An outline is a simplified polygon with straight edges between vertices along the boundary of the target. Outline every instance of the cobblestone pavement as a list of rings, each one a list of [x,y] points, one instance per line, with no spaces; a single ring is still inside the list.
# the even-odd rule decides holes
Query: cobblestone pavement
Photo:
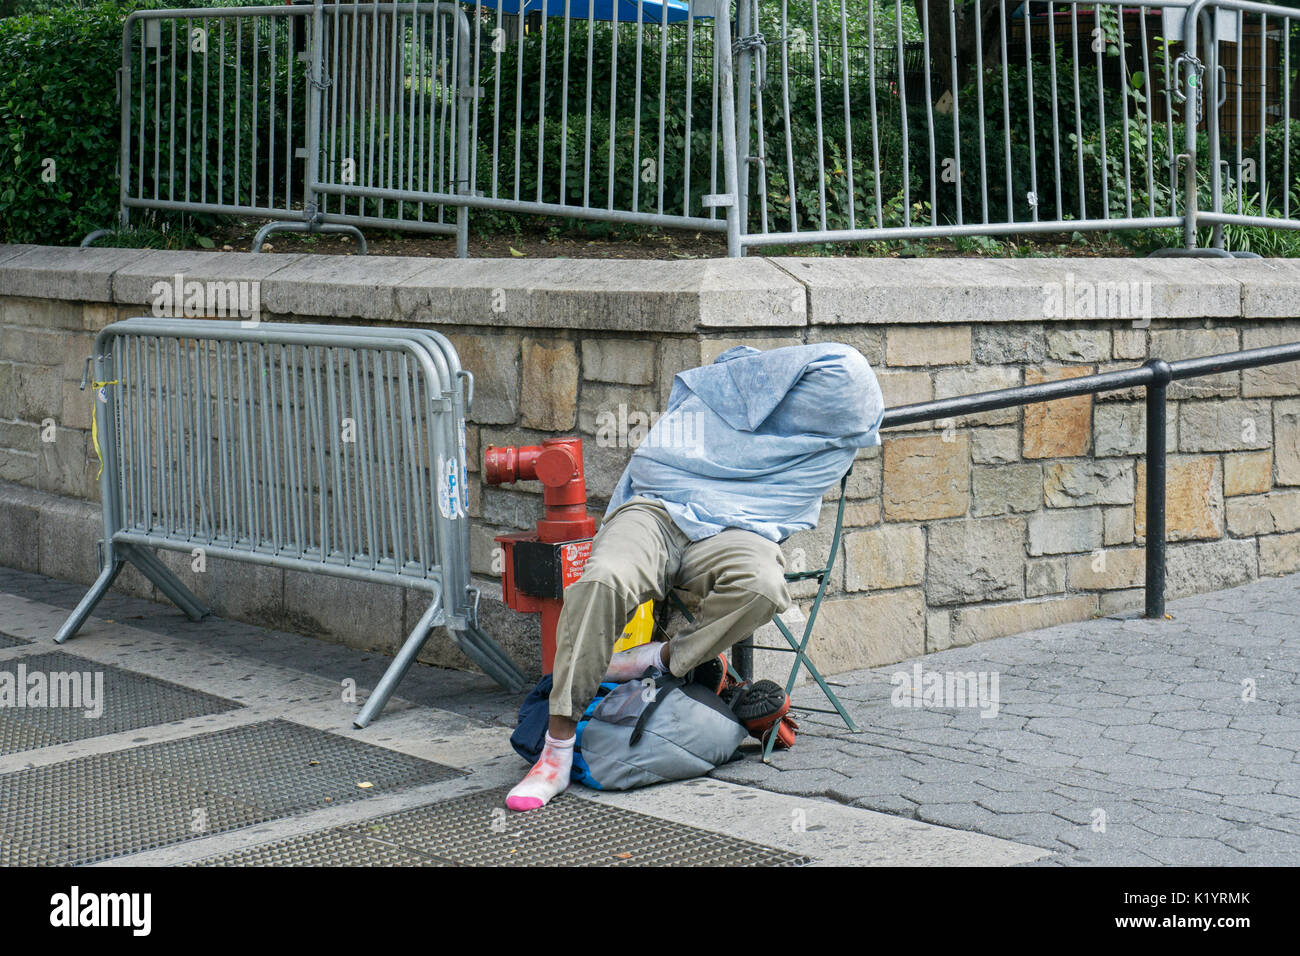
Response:
[[[828,800],[1027,844],[1051,851],[1039,864],[1106,864],[1297,865],[1300,856],[1300,575],[1258,581],[1236,589],[1170,602],[1171,621],[1105,618],[1004,638],[831,679],[863,732],[854,735],[825,715],[802,714],[798,745],[766,766],[753,757],[719,768],[714,777],[818,802]],[[376,682],[388,659],[302,637],[215,618],[190,624],[172,607],[111,595],[96,612],[143,630],[191,636],[253,660],[320,674],[349,673],[364,687]],[[480,675],[416,667],[399,688],[402,698],[503,727],[511,726],[519,701]],[[997,679],[996,714],[982,717],[980,708],[894,707],[895,674],[912,674],[918,664],[926,674],[971,673]],[[70,609],[85,591],[78,585],[0,568],[0,591]],[[821,704],[815,685],[796,691],[795,703]]]
[[[1010,839],[1054,851],[1042,864],[1298,865],[1300,855],[1300,574],[1169,603],[1170,620],[1104,619],[1066,625],[949,650],[897,665],[831,678],[863,733],[853,734],[823,715],[809,715],[793,751],[775,754],[770,767],[751,759],[723,767],[714,776],[784,793],[814,796]],[[917,662],[927,671],[997,674],[1000,702],[995,716],[983,717],[979,710],[892,706],[892,675],[911,672]],[[796,691],[795,701],[817,706],[820,693],[814,686]]]

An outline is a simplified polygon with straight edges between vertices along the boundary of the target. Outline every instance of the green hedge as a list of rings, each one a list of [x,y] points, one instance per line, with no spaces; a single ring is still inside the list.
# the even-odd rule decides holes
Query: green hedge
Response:
[[[117,213],[118,185],[115,171],[119,144],[115,78],[120,59],[121,22],[130,10],[114,3],[87,8],[66,8],[42,15],[26,15],[0,20],[0,144],[3,148],[3,174],[0,178],[0,241],[56,243],[76,242],[87,232],[113,223]],[[46,181],[50,172],[48,160],[53,160],[53,182]]]

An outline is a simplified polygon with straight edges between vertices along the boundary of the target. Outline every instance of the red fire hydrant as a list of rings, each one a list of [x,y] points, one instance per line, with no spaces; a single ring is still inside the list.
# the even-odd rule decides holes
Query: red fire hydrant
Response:
[[[586,511],[586,492],[581,438],[567,437],[546,439],[541,446],[489,447],[484,451],[484,477],[488,484],[497,485],[523,480],[539,480],[544,486],[545,516],[537,522],[537,530],[497,536],[494,540],[502,547],[502,593],[507,606],[520,613],[541,613],[543,674],[553,671],[557,625],[563,603],[563,590],[581,577],[596,529],[596,519]]]

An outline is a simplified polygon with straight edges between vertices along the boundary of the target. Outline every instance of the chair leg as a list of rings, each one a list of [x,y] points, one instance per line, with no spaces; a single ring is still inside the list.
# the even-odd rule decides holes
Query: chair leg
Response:
[[[810,636],[812,623],[816,619],[810,617],[804,636],[803,644],[797,641],[779,617],[774,617],[773,622],[785,638],[795,653],[795,659],[786,688],[787,693],[792,692],[800,664],[805,665],[813,678],[846,725],[850,732],[855,733],[860,732],[849,714],[806,653],[806,644]]]

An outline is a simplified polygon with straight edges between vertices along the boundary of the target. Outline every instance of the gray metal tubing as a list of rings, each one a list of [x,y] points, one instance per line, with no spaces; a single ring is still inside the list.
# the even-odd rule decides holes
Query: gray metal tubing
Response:
[[[558,217],[632,224],[637,223],[673,228],[684,228],[721,232],[726,230],[726,225],[714,219],[611,209],[604,207],[587,207],[482,196],[458,196],[454,194],[418,191],[410,192],[373,187],[322,184],[319,189],[323,193],[360,197],[379,198],[450,204],[460,203],[468,207]]]
[[[1091,231],[1127,229],[1174,228],[1183,224],[1181,217],[1168,216],[1164,217],[1136,217],[1132,220],[1123,221],[1112,219],[1059,222],[967,224],[963,226],[917,226],[876,229],[810,231],[745,236],[744,241],[747,246],[782,245],[796,243],[847,242],[865,240],[884,240],[938,238],[953,236],[1039,234],[1053,234],[1072,231]]]
[[[342,234],[352,236],[358,242],[360,254],[367,255],[368,247],[364,236],[360,229],[350,224],[307,222],[271,222],[260,228],[251,245],[250,252],[261,253],[263,245],[272,234],[283,232],[310,234]]]
[[[436,601],[423,615],[396,655],[393,661],[367,699],[354,723],[357,728],[365,728],[383,709],[398,685],[413,664],[428,638],[430,630],[437,622],[438,605]]]
[[[432,437],[431,446],[436,457],[451,448],[460,448],[457,457],[458,485],[463,489],[468,478],[462,440],[467,401],[461,389],[467,383],[472,394],[472,376],[461,368],[454,346],[439,332],[428,330],[295,324],[289,327],[279,326],[276,337],[285,340],[301,336],[335,336],[345,333],[369,344],[378,341],[424,345],[426,358],[437,368],[444,399],[450,396],[455,412],[453,429]],[[448,561],[442,566],[443,594],[447,621],[454,625],[458,622],[473,624],[473,604],[470,600],[469,551],[469,530],[467,520],[458,520],[458,529],[453,528],[452,519],[441,518],[439,541],[445,541],[444,547],[458,547],[459,560]],[[495,661],[498,673],[517,673],[512,660],[488,638],[476,651],[481,657]],[[245,329],[240,322],[203,321],[196,334],[210,333],[239,338]],[[159,329],[159,319],[127,319],[119,325],[137,324],[137,328]],[[350,566],[331,565],[340,576],[358,577]],[[478,641],[478,631],[469,627],[467,635],[458,635],[457,640]],[[233,556],[250,553],[235,548],[216,553]],[[270,559],[260,563],[277,563]],[[383,580],[366,576],[366,580]]]
[[[104,567],[93,584],[58,630],[54,638],[55,643],[61,644],[76,633],[112,584],[124,566],[124,560],[114,560]]]
[[[713,114],[708,136],[693,136],[697,11],[673,25],[667,8],[648,18],[640,0],[625,21],[542,17],[540,30],[526,37],[518,17],[475,3],[314,3],[309,5],[134,12],[123,24],[121,95],[121,225],[132,208],[254,216],[272,219],[455,234],[457,255],[467,255],[470,209],[725,233],[730,256],[764,245],[1182,227],[1184,247],[1194,250],[1199,226],[1213,229],[1213,247],[1223,247],[1225,227],[1298,228],[1289,189],[1253,218],[1228,220],[1247,213],[1242,160],[1257,160],[1259,178],[1290,183],[1290,121],[1295,79],[1291,43],[1265,42],[1256,80],[1235,55],[1236,93],[1232,125],[1204,90],[1220,83],[1219,17],[1289,36],[1298,18],[1295,9],[1239,0],[1124,5],[1123,0],[1061,0],[1018,7],[1000,0],[998,22],[975,24],[976,47],[991,56],[967,63],[955,4],[919,7],[922,77],[909,76],[903,18],[911,8],[896,0],[894,37],[876,37],[875,0],[862,12],[844,0],[798,7],[735,0],[735,58],[730,16],[715,17],[711,33]],[[1244,156],[1246,78],[1257,84],[1259,133],[1282,121],[1281,156]],[[1161,38],[1152,16],[1167,6],[1184,10],[1182,58],[1153,54]],[[883,155],[881,133],[892,123],[901,142],[901,180],[889,205],[881,181],[891,179],[897,157]],[[849,21],[868,24],[866,77],[857,72]],[[710,202],[699,209],[689,174],[708,158]],[[666,143],[670,107],[683,110],[687,134],[679,151]],[[594,90],[592,55],[599,48],[613,63],[607,89]],[[1084,95],[1100,134],[1094,154],[1084,152]],[[1207,134],[1208,181],[1198,182],[1197,129]],[[1003,131],[985,127],[986,85],[1000,110]],[[779,44],[778,90],[771,90],[765,50]],[[936,145],[937,124],[979,156]],[[481,147],[493,171],[488,189],[477,192]],[[1027,143],[1012,144],[1013,115],[1027,125]],[[1167,134],[1158,141],[1151,124],[1161,104]],[[559,122],[559,151],[547,148],[547,126]],[[290,33],[306,39],[303,58],[291,57]],[[685,83],[669,71],[685,48]],[[558,74],[547,53],[561,46],[566,55]],[[930,204],[927,224],[916,223],[918,198]],[[928,160],[911,161],[915,144],[929,143]],[[190,32],[197,24],[208,44],[196,51]],[[1144,76],[1139,104],[1128,71]],[[666,195],[668,181],[685,183],[679,196]],[[586,20],[586,40],[570,37]]]
[[[108,563],[133,562],[191,617],[207,611],[147,548],[194,549],[249,562],[428,590],[435,594],[425,619],[446,625],[461,648],[504,686],[518,687],[524,678],[506,654],[473,624],[477,594],[469,585],[463,430],[467,388],[473,384],[446,338],[434,332],[133,317],[103,329],[96,340],[95,381],[113,381],[111,403],[96,402],[106,446],[103,493]],[[357,451],[349,453],[330,422],[355,415]],[[131,493],[143,481],[144,496],[124,514],[116,489]],[[124,400],[129,431],[118,437],[112,425]],[[434,483],[443,489],[444,507],[429,509]],[[130,461],[130,471],[118,474],[118,448]],[[152,500],[155,461],[161,497]],[[304,501],[316,486],[319,501]],[[304,448],[304,432],[316,449]]]

